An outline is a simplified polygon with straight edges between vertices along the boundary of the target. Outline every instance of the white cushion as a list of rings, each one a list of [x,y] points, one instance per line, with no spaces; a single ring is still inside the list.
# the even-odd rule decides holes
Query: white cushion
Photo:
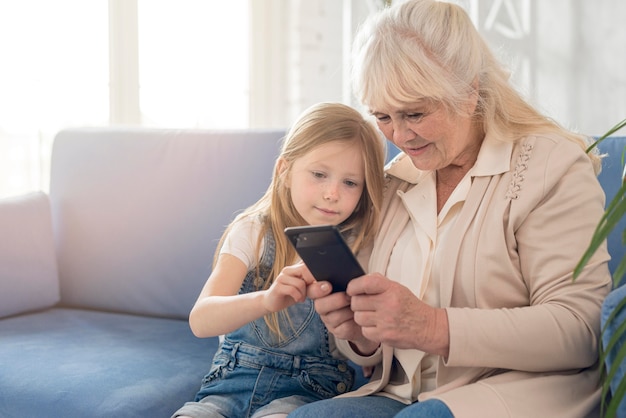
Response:
[[[59,284],[53,238],[49,197],[41,191],[15,197],[0,199],[0,317],[8,316],[49,307],[57,303],[60,298]]]

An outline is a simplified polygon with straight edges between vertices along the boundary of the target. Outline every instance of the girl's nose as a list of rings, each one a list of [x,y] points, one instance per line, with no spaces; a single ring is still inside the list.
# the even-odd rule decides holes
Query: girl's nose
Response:
[[[330,183],[326,188],[324,192],[324,199],[328,201],[332,201],[337,200],[338,194],[338,186],[334,183]]]

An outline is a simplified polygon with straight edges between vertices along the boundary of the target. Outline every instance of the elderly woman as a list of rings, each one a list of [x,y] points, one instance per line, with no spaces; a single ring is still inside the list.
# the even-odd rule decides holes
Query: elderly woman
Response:
[[[584,153],[587,139],[563,128],[528,104],[510,84],[508,76],[474,28],[466,13],[457,5],[429,0],[410,0],[386,9],[365,23],[355,41],[354,78],[357,94],[377,122],[381,132],[403,152],[388,166],[384,217],[369,260],[369,274],[351,281],[346,292],[330,294],[329,282],[311,284],[309,293],[329,331],[339,338],[338,349],[358,364],[375,367],[371,382],[353,393],[303,406],[289,417],[577,417],[596,416],[599,401],[598,340],[601,302],[611,287],[606,246],[597,251],[575,282],[571,274],[586,248],[603,211],[604,195],[596,177],[600,157]]]

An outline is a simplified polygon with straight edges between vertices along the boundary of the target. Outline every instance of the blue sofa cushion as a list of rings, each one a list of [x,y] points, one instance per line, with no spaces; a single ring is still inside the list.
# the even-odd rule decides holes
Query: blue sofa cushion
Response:
[[[626,323],[626,305],[623,304],[626,299],[626,285],[622,285],[609,293],[602,306],[601,324],[603,329],[607,327],[602,335],[604,348],[608,348],[611,339],[617,331],[620,324]],[[626,334],[623,334],[621,339],[611,350],[606,353],[605,363],[608,371],[618,360],[618,352],[626,346]],[[619,383],[625,380],[626,370],[626,364],[622,359],[616,374],[610,382],[611,392],[616,393]],[[619,408],[618,417],[626,417],[626,397],[621,402]],[[607,326],[607,322],[610,316],[614,311],[617,312],[615,318],[610,321]]]
[[[608,205],[620,188],[622,184],[624,162],[623,158],[626,146],[626,137],[616,137],[608,137],[600,143],[598,147],[601,153],[606,155],[603,161],[602,170],[598,178],[605,192]],[[626,308],[622,307],[611,322],[607,325],[608,318],[620,305],[626,299],[626,285],[623,285],[610,293],[605,300],[602,307],[601,323],[604,330],[602,337],[605,349],[621,324],[626,323]],[[622,218],[607,239],[608,248],[612,258],[608,265],[613,274],[619,263],[626,255],[626,247],[622,242],[622,234],[626,229],[626,218]],[[607,353],[605,363],[608,370],[615,363],[618,350],[626,344],[626,338],[622,337],[621,341],[615,347]],[[611,390],[614,394],[620,382],[625,379],[626,365],[622,362],[617,373],[610,382]],[[626,399],[620,403],[618,417],[626,417]]]
[[[207,372],[218,343],[218,338],[199,339],[192,335],[186,320],[155,318],[81,310],[54,308],[45,311],[2,319],[0,326],[0,417],[60,418],[77,417],[162,417],[166,418],[187,401],[192,400]]]
[[[60,298],[59,284],[52,229],[50,205],[47,195],[41,192],[36,192],[0,200],[0,318],[50,307],[57,303]]]
[[[626,143],[626,137],[609,137],[602,141],[598,146],[601,153],[606,155],[602,163],[602,170],[598,177],[606,196],[606,204],[608,205],[620,188],[622,183],[623,168],[622,157],[625,151]],[[626,248],[622,242],[622,231],[626,230],[626,218],[623,218],[607,239],[607,246],[612,258],[609,263],[609,268],[612,274],[616,269],[620,261],[626,253]]]

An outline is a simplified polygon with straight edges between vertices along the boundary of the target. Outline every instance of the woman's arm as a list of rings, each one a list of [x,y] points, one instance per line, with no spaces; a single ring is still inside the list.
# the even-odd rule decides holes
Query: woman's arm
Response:
[[[607,265],[608,253],[603,245],[586,266],[582,274],[574,281],[572,272],[587,246],[603,211],[603,194],[587,158],[574,144],[564,141],[536,140],[517,197],[509,202],[492,200],[486,212],[484,225],[490,228],[482,240],[468,241],[466,248],[477,254],[478,259],[465,258],[466,263],[456,268],[458,282],[465,281],[472,293],[466,294],[476,299],[476,307],[461,307],[462,289],[457,289],[457,307],[447,308],[450,330],[450,353],[447,364],[451,366],[503,368],[535,372],[572,369],[587,367],[597,361],[597,346],[601,303],[609,289],[611,280]],[[506,222],[501,223],[502,213]]]

